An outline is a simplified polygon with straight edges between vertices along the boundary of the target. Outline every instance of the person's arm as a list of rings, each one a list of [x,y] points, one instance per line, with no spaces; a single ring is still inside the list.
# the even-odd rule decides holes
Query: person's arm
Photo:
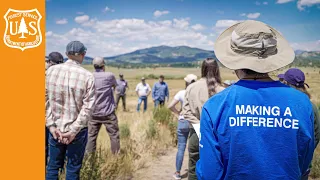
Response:
[[[138,83],[135,90],[138,97],[139,97],[139,91],[138,93],[139,89],[139,85]]]
[[[155,100],[156,92],[155,88],[156,90],[156,82],[153,86],[152,91],[152,99]]]
[[[45,96],[45,100],[46,116],[46,127],[50,128],[50,126],[55,126],[55,124],[53,120],[52,110],[49,102],[48,94],[48,90],[46,88]]]
[[[95,85],[93,76],[89,78],[87,82],[87,87],[85,95],[83,100],[83,104],[79,114],[76,120],[71,124],[69,128],[72,133],[76,134],[83,128],[87,125],[88,121],[92,114],[93,108],[94,110],[95,100]]]
[[[129,89],[129,85],[127,81],[126,82],[126,88]]]
[[[200,158],[196,165],[196,173],[199,180],[222,179],[223,179],[224,169],[222,158],[221,149],[218,140],[216,131],[213,127],[212,119],[219,118],[218,116],[219,112],[216,112],[209,114],[206,108],[203,108],[201,118],[200,125],[199,150],[199,154]],[[212,107],[210,103],[210,109],[215,109]]]
[[[166,85],[166,90],[165,94],[167,98],[167,102],[169,102],[169,89],[167,83]]]
[[[113,86],[114,91],[117,85],[118,85],[117,82],[117,81],[114,75],[112,75],[112,81],[111,79]]]
[[[314,125],[315,141],[315,146],[317,147],[318,144],[320,140],[320,117],[318,109],[316,105],[314,104],[313,104],[314,120]]]
[[[174,113],[177,115],[181,114],[179,113],[181,112],[177,110],[175,106],[179,103],[179,101],[178,94],[176,94],[174,98],[168,106],[168,110],[169,109]]]
[[[195,111],[196,107],[195,109],[194,101],[190,101],[190,88],[187,88],[185,95],[184,102],[181,115],[185,118],[184,119],[188,120],[190,123],[195,124],[199,123],[200,121],[195,115],[196,112]]]

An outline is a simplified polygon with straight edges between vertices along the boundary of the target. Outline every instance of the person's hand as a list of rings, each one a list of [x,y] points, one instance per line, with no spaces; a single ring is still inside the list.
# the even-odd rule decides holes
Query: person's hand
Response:
[[[67,144],[67,145],[71,143],[75,138],[76,137],[76,133],[69,131],[70,132],[62,133],[62,142],[63,144]]]
[[[59,142],[62,141],[62,136],[60,135],[62,135],[61,131],[56,128],[57,127],[51,126],[50,125],[49,130],[55,140],[58,140]]]

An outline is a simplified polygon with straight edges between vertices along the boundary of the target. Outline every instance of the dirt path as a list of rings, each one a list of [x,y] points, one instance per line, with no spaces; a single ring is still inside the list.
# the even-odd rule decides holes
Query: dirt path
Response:
[[[133,179],[142,180],[151,180],[149,179],[158,180],[169,180],[174,179],[172,176],[175,171],[175,164],[177,148],[173,148],[168,150],[166,154],[157,158],[152,159],[151,161],[147,163],[147,168],[142,169],[136,172]],[[186,150],[185,155],[184,157],[182,169],[181,168],[182,179],[187,179],[188,158],[187,149]]]

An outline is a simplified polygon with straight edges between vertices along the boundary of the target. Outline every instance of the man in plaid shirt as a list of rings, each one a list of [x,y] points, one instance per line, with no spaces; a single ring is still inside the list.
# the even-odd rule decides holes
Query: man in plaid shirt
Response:
[[[65,156],[66,156],[68,160],[66,168],[66,179],[78,180],[83,159],[87,140],[87,125],[88,121],[91,117],[95,102],[95,87],[93,74],[81,67],[81,63],[82,63],[86,53],[86,48],[80,41],[72,41],[67,45],[66,52],[68,59],[65,63],[53,66],[47,70],[46,83],[46,100],[48,104],[46,108],[46,125],[49,129],[50,133],[49,140],[49,161],[47,166],[46,177],[47,180],[54,180],[58,179],[59,168],[63,168]]]

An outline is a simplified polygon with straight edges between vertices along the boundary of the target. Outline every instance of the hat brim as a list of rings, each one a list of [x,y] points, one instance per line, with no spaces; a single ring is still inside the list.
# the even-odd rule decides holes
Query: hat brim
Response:
[[[293,62],[295,55],[293,50],[290,45],[280,33],[271,27],[269,26],[275,33],[277,38],[277,54],[269,56],[265,58],[260,58],[252,56],[245,55],[234,52],[231,48],[231,37],[232,33],[239,23],[237,23],[224,31],[217,39],[214,45],[214,51],[217,58],[224,66],[228,68],[233,70],[242,69],[249,69],[261,73],[266,73],[274,71],[283,67]]]

